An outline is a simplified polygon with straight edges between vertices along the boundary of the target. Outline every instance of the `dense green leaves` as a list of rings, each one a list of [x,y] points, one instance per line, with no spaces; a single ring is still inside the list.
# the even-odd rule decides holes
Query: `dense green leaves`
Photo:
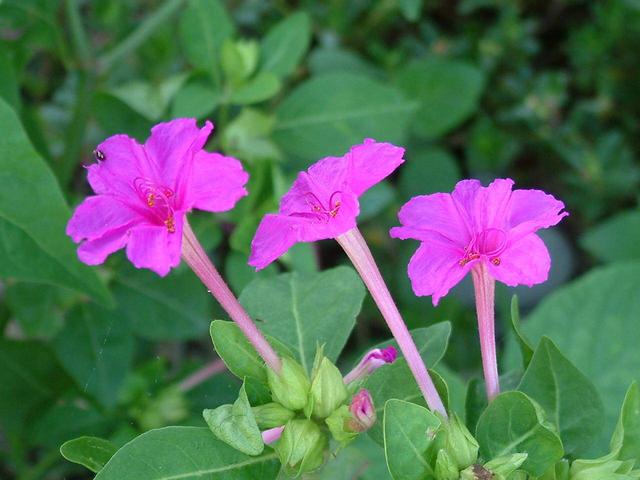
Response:
[[[276,112],[277,120],[273,136],[284,151],[308,160],[314,160],[330,154],[343,154],[352,145],[361,142],[366,137],[371,137],[377,140],[401,143],[405,137],[406,126],[412,113],[415,109],[415,102],[406,99],[397,89],[361,75],[342,73],[332,73],[313,78],[300,85],[281,103]]]
[[[556,434],[545,426],[542,414],[538,407],[523,393],[514,391],[503,393],[494,399],[479,419],[476,432],[476,438],[480,445],[480,453],[486,460],[513,453],[527,453],[527,461],[522,465],[522,469],[537,477],[546,471],[562,457],[563,453],[562,443]]]
[[[606,262],[636,260],[640,259],[640,244],[637,240],[640,236],[640,211],[636,210],[621,213],[607,220],[586,232],[581,239],[582,246],[592,255],[599,260]]]
[[[604,408],[597,391],[591,381],[568,361],[549,338],[543,337],[540,341],[536,350],[518,388],[540,404],[550,420],[556,427],[564,446],[565,453],[576,456],[582,455],[598,436],[604,424]]]
[[[84,466],[95,473],[99,472],[109,460],[117,452],[117,447],[111,442],[102,438],[85,436],[65,442],[60,448],[60,452],[64,458],[70,461]]]
[[[332,361],[336,361],[355,323],[355,317],[359,313],[364,295],[364,288],[359,277],[351,268],[339,267],[316,274],[301,274],[296,272],[282,275],[269,279],[257,279],[247,286],[240,296],[240,300],[252,317],[260,322],[261,329],[284,343],[295,353],[307,372],[311,369],[317,345],[325,344],[324,353]]]
[[[303,12],[299,12],[287,17],[271,29],[264,38],[261,45],[261,69],[281,77],[288,75],[294,70],[308,49],[311,38],[311,24],[309,16]]]
[[[475,110],[485,85],[485,80],[482,72],[472,65],[462,62],[433,58],[425,60],[416,61],[399,72],[397,82],[408,98],[417,99],[420,103],[420,107],[412,123],[413,131],[418,135],[430,138],[446,133],[467,118]]]
[[[132,363],[134,342],[131,333],[122,316],[115,311],[110,311],[93,304],[78,305],[68,314],[65,326],[54,340],[54,350],[61,363],[76,382],[81,390],[94,396],[98,402],[107,407],[113,407],[117,401],[119,392]]]
[[[96,274],[78,261],[73,244],[64,232],[70,213],[54,176],[32,147],[16,115],[6,103],[0,99],[0,123],[3,127],[3,133],[0,137],[0,240],[0,276],[65,286],[87,293],[104,303],[110,303],[110,296]]]
[[[532,340],[537,341],[544,335],[549,336],[572,363],[593,382],[601,395],[604,403],[606,416],[605,432],[600,439],[599,446],[604,449],[608,436],[613,429],[626,388],[631,380],[640,378],[640,357],[637,353],[637,346],[640,342],[640,331],[637,327],[637,319],[640,315],[640,298],[637,294],[640,289],[640,263],[630,263],[623,265],[614,265],[594,271],[547,297],[524,322],[524,330]]]
[[[611,450],[618,453],[618,458],[622,460],[629,460],[634,459],[637,467],[640,457],[640,390],[637,382],[634,382],[629,388],[625,397],[621,410],[617,426],[611,441]]]
[[[276,478],[280,467],[275,454],[271,452],[255,457],[250,457],[235,450],[215,438],[207,428],[183,427],[167,427],[145,433],[128,443],[115,454],[94,479],[99,480],[193,480],[207,478],[214,479],[255,479],[268,480]]]
[[[432,443],[437,429],[441,422],[438,418],[426,408],[418,405],[400,400],[391,399],[384,405],[384,417],[383,424],[385,453],[389,470],[394,480],[420,480],[434,474],[426,458],[427,450]]]

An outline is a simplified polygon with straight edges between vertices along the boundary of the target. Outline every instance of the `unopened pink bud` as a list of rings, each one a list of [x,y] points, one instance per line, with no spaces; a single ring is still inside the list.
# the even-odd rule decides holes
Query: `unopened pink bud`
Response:
[[[262,439],[265,444],[269,445],[280,439],[283,429],[284,431],[284,426],[279,426],[266,430],[262,432]]]
[[[376,420],[376,414],[374,405],[370,393],[365,389],[361,389],[352,399],[349,409],[351,414],[353,417],[353,422],[349,425],[351,429],[358,432],[362,432],[367,430],[373,426]]]
[[[360,379],[370,374],[381,366],[394,362],[397,357],[397,351],[393,346],[389,346],[382,349],[374,349],[367,353],[355,368],[344,377],[345,384],[347,384]]]

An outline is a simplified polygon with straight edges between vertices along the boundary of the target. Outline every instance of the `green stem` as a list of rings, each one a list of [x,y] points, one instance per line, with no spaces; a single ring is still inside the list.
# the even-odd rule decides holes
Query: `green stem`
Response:
[[[177,11],[185,0],[166,0],[156,11],[151,14],[130,34],[119,44],[109,51],[102,55],[98,60],[98,72],[102,74],[109,69],[112,65],[120,60],[134,51],[145,41],[166,21]]]
[[[77,0],[65,0],[65,10],[69,22],[72,44],[77,58],[80,62],[80,67],[83,69],[89,68],[92,57],[91,45],[89,39],[83,26]]]

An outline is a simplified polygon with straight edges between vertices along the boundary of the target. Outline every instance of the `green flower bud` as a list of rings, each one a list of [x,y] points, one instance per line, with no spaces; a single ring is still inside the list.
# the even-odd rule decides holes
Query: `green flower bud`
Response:
[[[272,399],[277,403],[290,410],[301,410],[307,405],[310,383],[306,373],[301,365],[290,357],[282,357],[282,369],[279,375],[267,368],[268,384],[272,395]]]
[[[514,472],[526,461],[528,454],[526,453],[517,453],[498,457],[484,464],[484,468],[494,473],[497,477],[506,479],[508,477]]]
[[[137,420],[141,428],[148,430],[157,428],[180,421],[187,417],[189,413],[189,409],[183,392],[172,386],[163,390],[156,396],[144,402],[140,405],[130,410],[130,414]]]
[[[442,423],[444,435],[444,440],[443,447],[451,458],[457,465],[459,469],[464,469],[475,463],[478,456],[479,444],[460,420],[458,416],[454,414],[449,420]]]
[[[459,476],[458,468],[456,464],[449,455],[446,450],[441,449],[438,452],[436,460],[435,469],[435,475],[438,480],[458,480]]]
[[[294,412],[277,403],[272,402],[252,408],[253,414],[260,429],[269,429],[284,425],[295,416]]]
[[[327,357],[322,357],[322,359],[314,370],[308,402],[305,408],[305,414],[309,417],[312,415],[317,418],[322,419],[326,418],[347,400],[348,394],[342,375],[336,366]]]
[[[354,419],[348,406],[344,405],[335,410],[325,421],[334,439],[344,446],[352,440],[358,435],[358,432],[353,429]]]
[[[328,446],[328,441],[327,437],[316,423],[310,420],[301,419],[303,420],[291,420],[286,424],[279,441],[273,445],[286,474],[292,477],[297,477],[301,475],[317,469],[324,463],[325,451]]]

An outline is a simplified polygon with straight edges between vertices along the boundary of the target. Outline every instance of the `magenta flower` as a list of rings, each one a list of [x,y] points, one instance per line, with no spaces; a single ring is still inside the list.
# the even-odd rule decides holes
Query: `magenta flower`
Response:
[[[411,238],[422,242],[410,261],[408,271],[415,294],[419,296],[431,296],[434,305],[471,271],[474,286],[483,368],[488,399],[492,400],[500,392],[496,353],[494,315],[495,279],[513,287],[522,284],[530,286],[543,282],[547,279],[550,266],[549,252],[541,239],[535,234],[537,230],[555,225],[566,215],[563,202],[539,190],[512,190],[514,182],[510,179],[497,179],[486,188],[477,180],[465,180],[458,183],[452,194],[439,193],[415,197],[405,204],[399,212],[401,227],[391,228],[391,237],[404,239]]]
[[[514,183],[511,179],[497,179],[487,187],[482,187],[478,180],[463,180],[457,184],[452,194],[440,193],[414,197],[401,208],[398,219],[403,226],[391,228],[390,235],[395,238],[420,240],[421,244],[409,263],[408,272],[415,293],[419,296],[432,296],[434,306],[470,271],[483,263],[492,277],[510,286],[523,284],[530,286],[543,282],[547,279],[550,266],[550,256],[542,240],[535,234],[537,230],[555,225],[566,215],[563,203],[540,190],[511,190]]]
[[[397,351],[393,346],[389,346],[382,349],[373,349],[367,353],[353,370],[350,371],[344,378],[344,383],[347,384],[357,380],[359,380],[369,375],[374,371],[384,365],[392,363],[397,359]]]
[[[358,432],[366,431],[374,425],[376,420],[376,414],[374,405],[370,393],[365,389],[361,389],[352,399],[349,409],[350,412],[353,417],[353,421],[349,425],[352,430]]]
[[[96,195],[87,198],[79,205],[67,226],[67,234],[76,242],[81,243],[78,249],[79,260],[91,265],[103,263],[108,255],[126,246],[127,257],[138,268],[148,268],[163,276],[180,263],[183,227],[186,213],[194,208],[214,212],[230,210],[240,198],[247,194],[244,187],[249,177],[237,159],[202,150],[213,127],[209,121],[199,130],[195,120],[185,118],[159,124],[152,128],[151,135],[142,146],[126,135],[115,135],[102,142],[94,152],[97,162],[88,167],[88,180]]]
[[[282,255],[297,242],[307,242],[338,237],[356,226],[356,218],[359,213],[359,196],[389,175],[403,162],[404,149],[395,146],[388,143],[379,143],[367,138],[362,144],[352,147],[348,153],[341,157],[327,157],[315,163],[305,172],[300,173],[290,189],[281,199],[279,213],[269,214],[262,219],[252,243],[252,249],[249,264],[259,269],[263,269]]]

